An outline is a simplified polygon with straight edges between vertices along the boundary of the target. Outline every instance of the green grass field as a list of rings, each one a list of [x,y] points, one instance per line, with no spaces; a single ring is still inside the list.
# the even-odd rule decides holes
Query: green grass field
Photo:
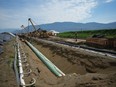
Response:
[[[105,29],[103,30],[95,30],[81,31],[73,31],[60,33],[59,32],[58,37],[67,38],[77,38],[75,37],[80,38],[81,38],[85,39],[92,36],[93,35],[97,34],[101,35],[105,35],[106,38],[116,38],[116,29]]]

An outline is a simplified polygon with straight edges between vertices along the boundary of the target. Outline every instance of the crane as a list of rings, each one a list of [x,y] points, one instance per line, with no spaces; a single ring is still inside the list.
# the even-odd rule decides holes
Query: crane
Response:
[[[25,33],[28,33],[28,30],[25,29],[27,28],[23,26],[25,25],[21,25],[21,28],[25,30]]]
[[[33,23],[31,18],[28,18],[28,20],[32,25],[34,29],[34,30],[35,31],[31,32],[31,36],[43,38],[48,38],[49,37],[46,30],[41,30],[39,27],[39,30],[37,30]]]
[[[29,34],[29,30],[27,29],[26,31],[26,27],[23,25],[21,25],[21,27],[24,31],[25,29],[25,35],[28,36]]]
[[[28,35],[28,29],[26,32],[26,29],[23,24],[22,26],[21,24],[21,28],[24,30],[25,30],[25,33],[23,33],[20,35],[18,36],[22,38],[20,38],[21,41],[25,41],[24,38],[26,38]]]
[[[30,17],[28,20],[28,22],[29,20],[32,25],[35,31],[37,30],[32,21]]]

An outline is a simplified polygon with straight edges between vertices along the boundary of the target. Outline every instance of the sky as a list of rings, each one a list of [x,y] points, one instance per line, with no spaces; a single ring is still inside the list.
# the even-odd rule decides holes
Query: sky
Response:
[[[21,25],[27,26],[28,24],[28,18],[31,18],[34,22],[36,24],[43,24],[57,22],[75,22],[79,23],[96,22],[103,23],[116,22],[116,0],[0,0],[0,29],[4,29],[9,28],[11,29],[16,28],[20,28]]]

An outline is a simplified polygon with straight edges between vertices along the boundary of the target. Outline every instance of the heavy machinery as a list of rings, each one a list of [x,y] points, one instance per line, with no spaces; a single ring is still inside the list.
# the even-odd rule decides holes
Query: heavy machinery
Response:
[[[30,32],[30,36],[33,37],[44,38],[48,38],[49,36],[47,31],[45,30],[40,29],[42,28],[36,29],[36,26],[35,28],[34,24],[31,19],[30,17],[28,20],[32,25],[34,29],[34,31],[32,32]]]
[[[21,25],[21,28],[25,31],[23,32],[22,33],[17,36],[19,36],[21,41],[25,41],[24,38],[26,38],[28,35],[28,30],[25,30],[27,29],[23,26],[25,25]]]

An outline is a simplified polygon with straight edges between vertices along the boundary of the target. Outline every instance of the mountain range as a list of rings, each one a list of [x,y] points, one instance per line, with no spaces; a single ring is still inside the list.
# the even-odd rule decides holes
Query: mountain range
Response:
[[[5,32],[12,32],[20,30],[18,29],[14,29],[8,28],[10,29],[6,28],[8,29],[0,29],[0,33]]]
[[[35,27],[39,27],[46,30],[46,29],[49,30],[55,30],[60,32],[69,31],[73,31],[88,30],[92,30],[107,29],[116,29],[116,22],[108,23],[106,24],[93,22],[85,23],[81,23],[67,22],[54,22],[56,23],[46,24],[38,25]]]
[[[108,23],[100,23],[92,22],[86,23],[82,23],[68,22],[53,22],[55,23],[43,24],[39,25],[35,25],[36,29],[42,28],[40,29],[49,30],[47,31],[51,30],[55,30],[59,32],[74,31],[90,30],[94,30],[107,29],[116,29],[116,22]],[[17,28],[15,32],[14,30],[15,34],[17,32],[24,32],[28,31],[30,32],[35,30],[33,28],[31,24],[29,27],[29,31],[28,28],[27,26],[26,29],[27,30],[17,30]],[[12,30],[13,32],[13,29]]]

